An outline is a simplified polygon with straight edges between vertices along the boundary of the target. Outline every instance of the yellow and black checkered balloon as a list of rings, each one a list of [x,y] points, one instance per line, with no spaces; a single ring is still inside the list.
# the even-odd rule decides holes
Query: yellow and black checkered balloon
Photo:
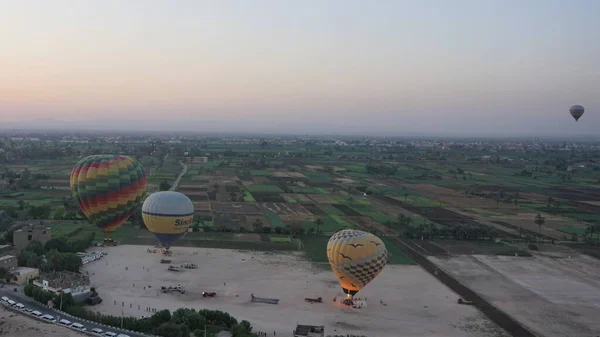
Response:
[[[344,292],[347,294],[353,295],[363,288],[381,272],[385,266],[387,261],[387,250],[382,240],[373,234],[358,230],[343,230],[334,234],[329,240],[327,247],[327,255],[331,266]]]

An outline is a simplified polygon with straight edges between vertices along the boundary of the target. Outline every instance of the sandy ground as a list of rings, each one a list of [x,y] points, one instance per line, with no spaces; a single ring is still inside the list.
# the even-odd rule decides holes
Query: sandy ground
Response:
[[[478,255],[454,257],[448,260],[430,257],[438,266],[454,275],[466,285],[492,302],[496,306],[524,323],[528,328],[541,336],[552,337],[576,336],[581,337],[595,337],[600,335],[600,261],[584,255],[572,255],[557,253],[541,253],[531,258],[482,256]]]
[[[84,335],[60,326],[40,322],[32,318],[15,313],[1,306],[0,307],[0,336],[21,337],[41,336],[48,337],[71,337],[86,336]]]
[[[284,254],[176,247],[172,259],[175,264],[190,262],[198,264],[199,269],[176,272],[167,272],[167,265],[158,263],[162,256],[146,252],[147,246],[124,245],[106,248],[108,255],[103,259],[84,266],[103,299],[103,303],[94,307],[98,311],[119,315],[148,316],[147,307],[172,310],[183,307],[219,309],[228,312],[237,318],[250,320],[256,331],[277,332],[277,336],[291,336],[296,324],[325,325],[327,334],[354,333],[373,337],[452,336],[460,337],[479,336],[509,336],[471,306],[463,306],[456,303],[457,296],[418,266],[389,266],[357,296],[368,300],[368,306],[359,310],[332,303],[333,297],[343,295],[332,272],[319,269],[313,266],[297,253]],[[190,293],[183,295],[157,293],[160,285],[183,285]],[[256,296],[280,298],[279,305],[250,303],[251,292]],[[311,304],[305,302],[304,297],[323,297],[325,303]],[[202,298],[201,291],[215,291],[219,295],[214,298]]]

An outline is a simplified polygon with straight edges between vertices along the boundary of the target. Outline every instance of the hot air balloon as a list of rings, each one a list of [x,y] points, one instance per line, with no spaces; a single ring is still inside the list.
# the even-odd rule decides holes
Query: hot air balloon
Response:
[[[577,121],[583,115],[585,110],[583,106],[579,105],[574,105],[570,107],[569,111],[573,118]]]
[[[331,267],[339,282],[344,292],[349,296],[353,296],[364,287],[382,271],[386,264],[388,255],[387,250],[382,240],[373,234],[358,230],[343,230],[336,233],[329,239],[327,247],[327,254]]]
[[[107,237],[129,218],[141,202],[146,190],[146,175],[142,165],[136,160],[128,156],[114,155],[93,155],[84,158],[77,163],[70,174],[70,185],[73,195],[85,216],[94,224],[101,229]]]
[[[142,208],[142,216],[143,220],[150,232],[154,234],[164,248],[168,250],[174,241],[183,236],[192,223],[194,215],[194,207],[192,201],[185,195],[179,192],[167,191],[164,191],[151,194],[144,202]]]

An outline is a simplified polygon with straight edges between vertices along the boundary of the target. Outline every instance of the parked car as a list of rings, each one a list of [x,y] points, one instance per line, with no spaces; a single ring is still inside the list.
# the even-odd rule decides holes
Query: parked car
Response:
[[[65,319],[60,319],[59,322],[59,324],[66,326],[69,326],[73,323]]]
[[[56,319],[51,315],[46,314],[41,317],[41,318],[52,323],[56,323]]]
[[[21,310],[24,310],[25,308],[25,307],[22,303],[18,303],[14,306]]]
[[[94,328],[91,330],[94,334],[101,335],[103,332],[103,330],[98,328]]]
[[[73,323],[69,326],[72,328],[80,331],[87,331],[87,330],[82,324],[78,323]]]
[[[31,312],[31,314],[37,317],[41,317],[43,314],[40,312],[35,310]]]
[[[103,336],[106,337],[116,337],[117,335],[118,334],[108,331],[104,333]]]

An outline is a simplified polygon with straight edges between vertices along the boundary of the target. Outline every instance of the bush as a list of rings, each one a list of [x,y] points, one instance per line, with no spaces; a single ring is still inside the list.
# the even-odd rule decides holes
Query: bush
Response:
[[[539,250],[538,246],[536,244],[530,243],[529,245],[528,243],[528,248],[531,250],[537,250],[535,251]]]
[[[27,284],[24,288],[24,293],[26,296],[31,297],[33,296],[33,292],[34,286],[30,284]]]

